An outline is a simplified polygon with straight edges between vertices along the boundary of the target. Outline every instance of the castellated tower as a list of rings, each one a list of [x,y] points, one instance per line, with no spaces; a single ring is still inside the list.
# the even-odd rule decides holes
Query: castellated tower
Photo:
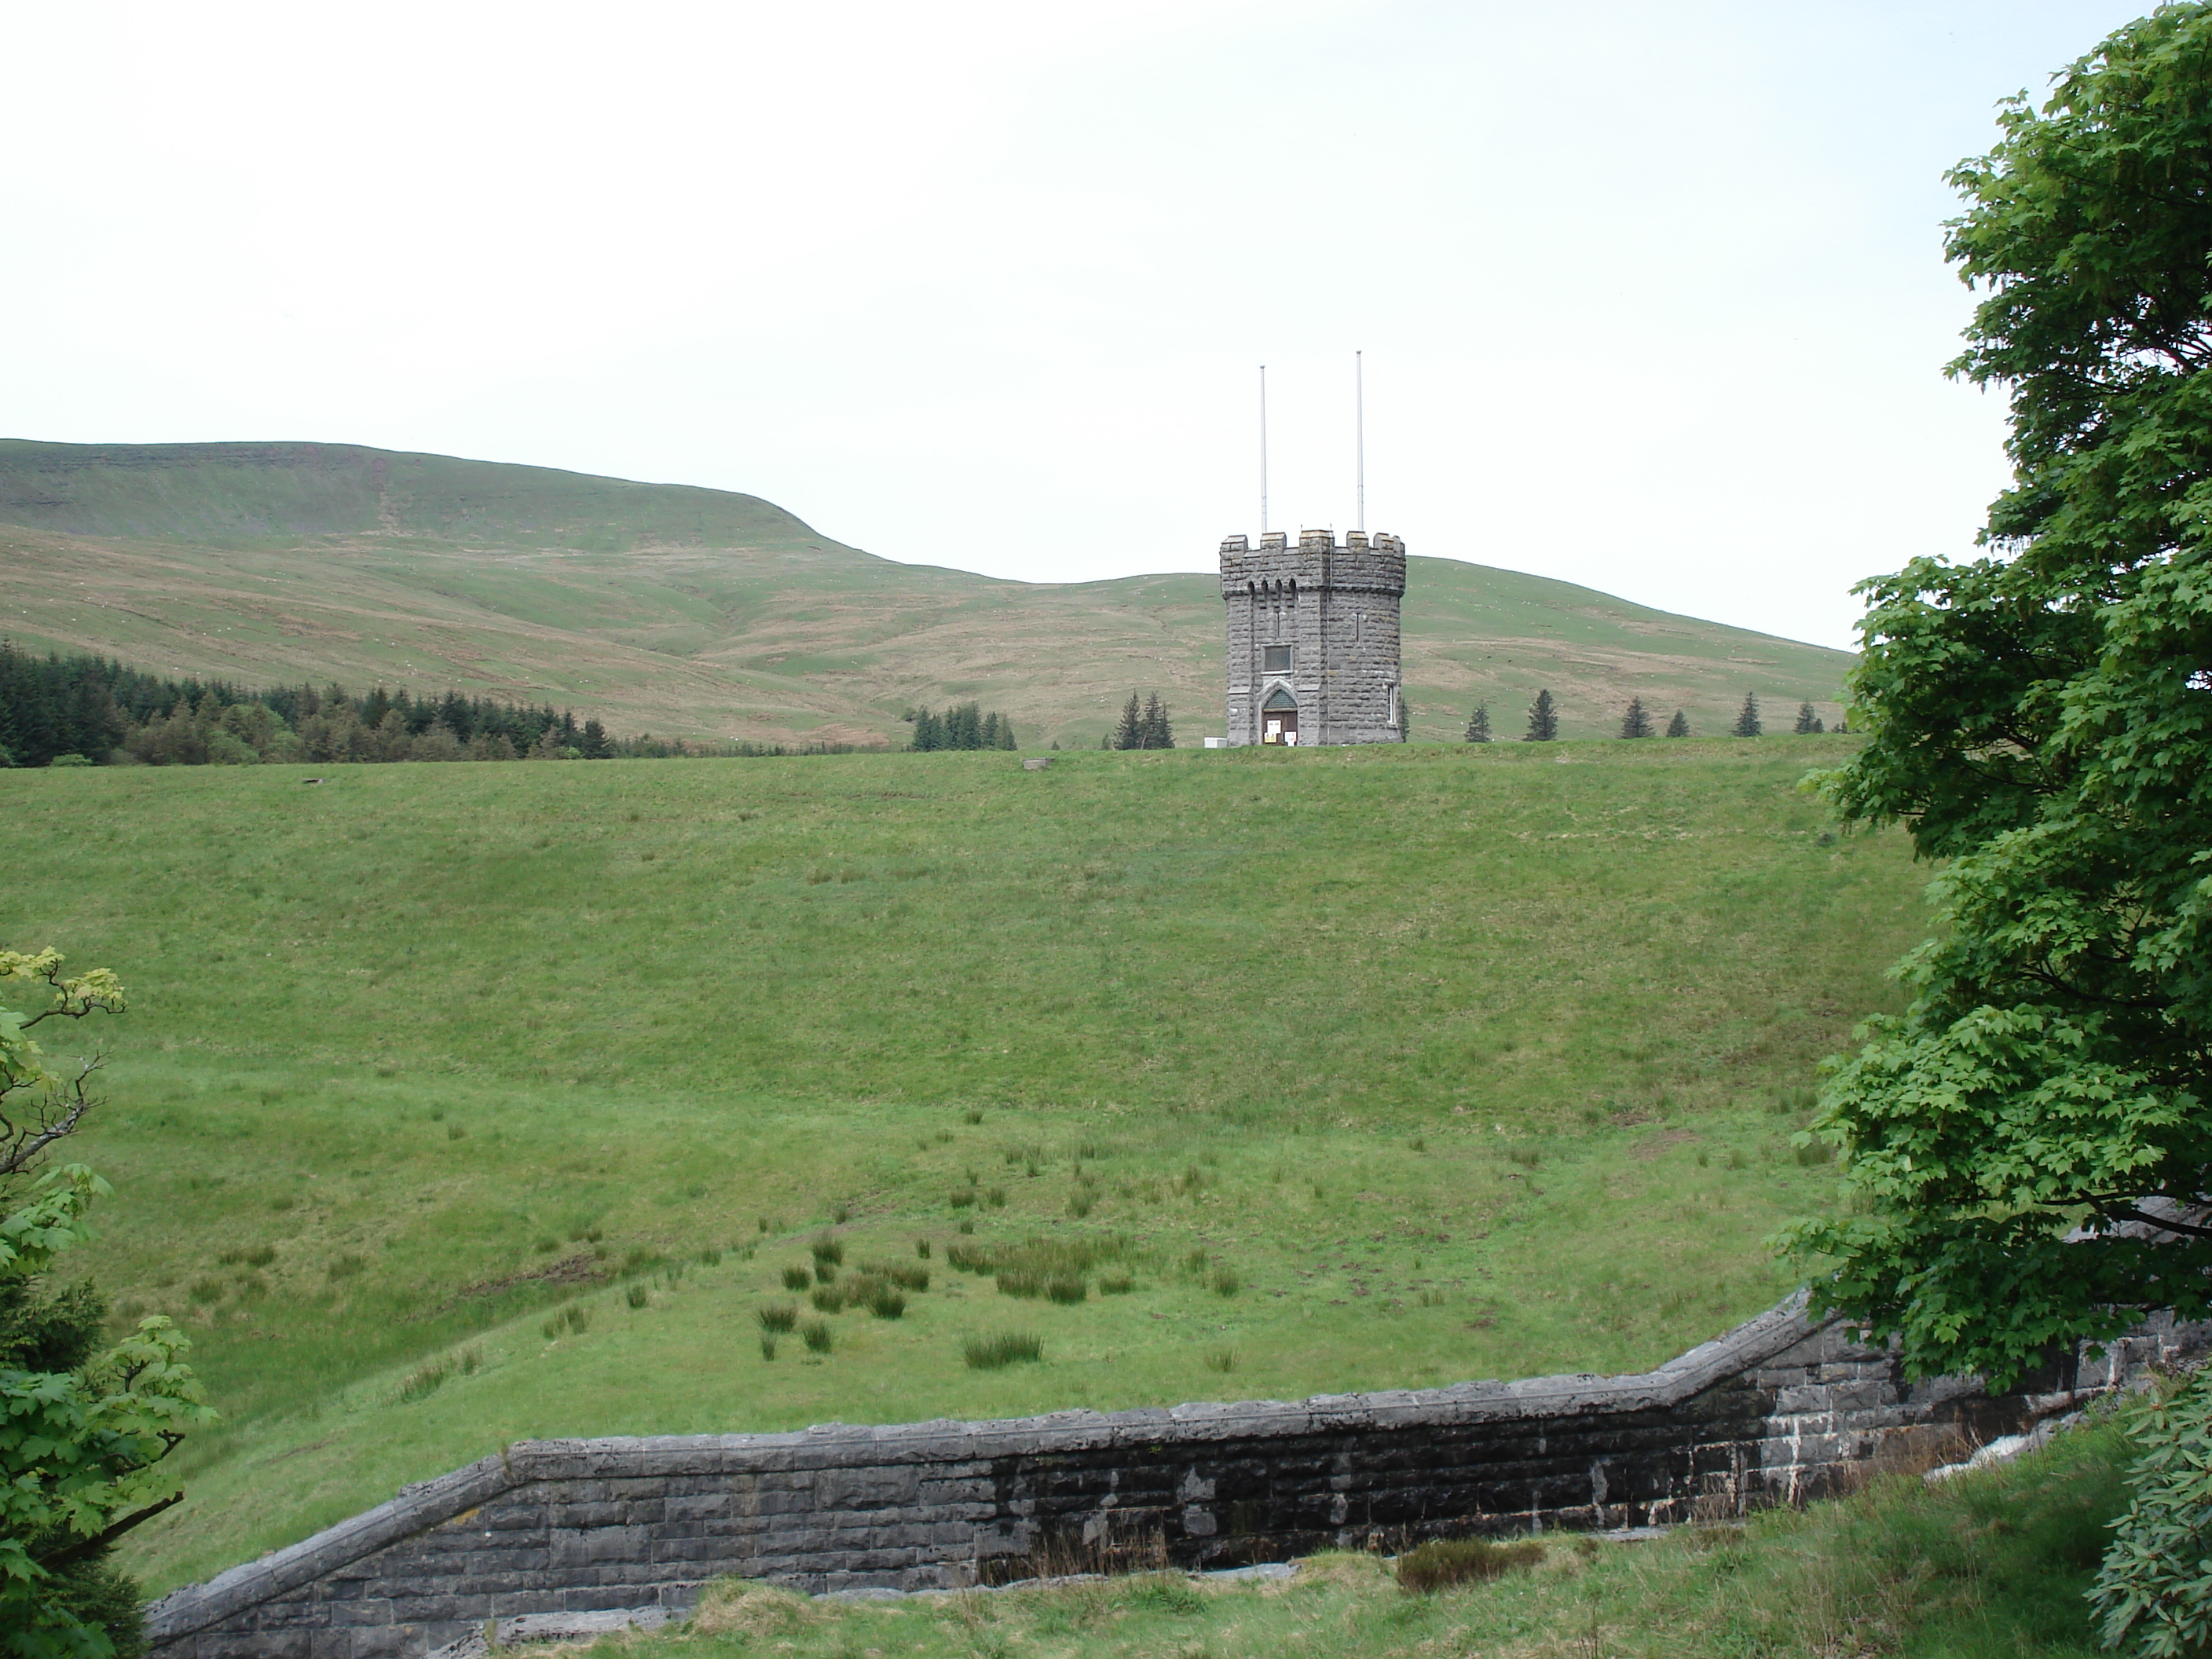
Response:
[[[1339,744],[1403,741],[1399,699],[1401,676],[1400,618],[1407,573],[1404,544],[1393,536],[1349,532],[1341,544],[1327,531],[1304,531],[1292,547],[1284,532],[1264,533],[1255,550],[1243,534],[1224,538],[1220,549],[1220,574],[1226,614],[1226,743],[1231,747],[1254,744]]]

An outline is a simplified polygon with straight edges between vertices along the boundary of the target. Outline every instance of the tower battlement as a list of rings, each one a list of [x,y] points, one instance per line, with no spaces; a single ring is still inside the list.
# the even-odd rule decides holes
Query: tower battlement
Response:
[[[1280,532],[1264,533],[1255,549],[1243,534],[1231,535],[1221,542],[1219,557],[1224,597],[1296,584],[1298,587],[1402,595],[1407,580],[1403,542],[1395,536],[1351,532],[1339,543],[1328,530],[1302,532],[1295,545]]]
[[[1346,744],[1405,740],[1401,695],[1401,605],[1407,576],[1404,544],[1395,536],[1349,532],[1340,543],[1329,530],[1309,530],[1292,541],[1285,532],[1264,532],[1256,547],[1242,533],[1224,538],[1219,550],[1221,589],[1227,617],[1226,742],[1230,744]]]

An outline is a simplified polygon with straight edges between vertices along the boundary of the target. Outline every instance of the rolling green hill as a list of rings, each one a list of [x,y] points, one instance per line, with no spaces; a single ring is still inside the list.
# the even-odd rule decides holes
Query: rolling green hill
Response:
[[[105,1045],[106,1106],[70,1149],[116,1183],[86,1257],[127,1318],[163,1310],[184,1322],[226,1425],[182,1452],[192,1501],[132,1535],[131,1559],[156,1589],[252,1557],[517,1437],[738,1429],[1258,1397],[1651,1364],[1771,1304],[1789,1283],[1760,1241],[1829,1181],[1790,1145],[1809,1106],[1810,1063],[1897,994],[1882,972],[1923,925],[1904,836],[1836,836],[1796,781],[1854,738],[1063,755],[1041,773],[988,752],[563,765],[82,769],[0,771],[1,916],[0,942],[115,967],[132,991],[129,1013],[55,1038]],[[829,1312],[834,1351],[759,1352],[758,1309],[807,1297],[782,1285],[825,1228],[842,1240],[848,1279],[874,1258],[930,1270],[900,1319]],[[1010,1295],[951,1262],[951,1246],[1019,1249],[1103,1252],[1073,1305]],[[969,1370],[963,1341],[1014,1330],[1042,1339],[1042,1364]]]
[[[1218,589],[1206,574],[1164,574],[1081,584],[1028,584],[882,559],[828,539],[775,505],[745,495],[347,446],[285,442],[158,446],[70,445],[0,441],[0,632],[27,647],[101,651],[150,670],[269,683],[315,679],[465,691],[567,704],[626,732],[713,738],[899,740],[906,708],[975,698],[1012,714],[1027,746],[1093,744],[1130,689],[1163,691],[1189,741],[1218,726],[1222,651]],[[1455,738],[1479,699],[1506,736],[1540,685],[1561,699],[1565,735],[1609,735],[1632,693],[1664,713],[1685,707],[1698,732],[1721,732],[1750,690],[1781,720],[1807,698],[1832,723],[1847,654],[1646,609],[1573,585],[1502,569],[1415,556],[1406,611],[1406,670],[1419,738]],[[1208,561],[1208,546],[1159,548],[1163,565]]]

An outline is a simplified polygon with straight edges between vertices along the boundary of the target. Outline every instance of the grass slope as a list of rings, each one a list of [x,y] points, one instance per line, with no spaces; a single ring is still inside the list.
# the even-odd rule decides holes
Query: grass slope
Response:
[[[1222,648],[1218,586],[1207,575],[1157,575],[1083,584],[1026,584],[877,558],[823,538],[783,510],[750,495],[337,445],[72,446],[0,440],[0,629],[31,647],[105,651],[159,671],[270,682],[334,678],[548,699],[663,735],[866,738],[898,735],[904,708],[976,697],[1013,714],[1026,740],[1092,746],[1130,687],[1163,690],[1192,739],[1218,726]],[[1746,690],[1757,690],[1778,720],[1809,698],[1832,723],[1847,654],[1656,611],[1567,583],[1445,559],[1415,557],[1406,610],[1406,668],[1420,737],[1455,738],[1478,700],[1507,736],[1540,685],[1561,698],[1568,736],[1609,734],[1632,693],[1665,714],[1681,706],[1701,732],[1725,730]],[[1161,550],[1164,563],[1206,559],[1207,548]]]
[[[92,1260],[127,1316],[156,1307],[184,1316],[228,1425],[187,1448],[194,1502],[133,1535],[133,1565],[162,1586],[246,1559],[525,1435],[721,1430],[1261,1396],[1652,1364],[1768,1304],[1787,1287],[1759,1241],[1826,1183],[1787,1144],[1809,1103],[1808,1064],[1893,994],[1881,973],[1923,924],[1902,838],[1832,838],[1796,780],[1851,739],[1067,755],[1036,775],[994,755],[865,755],[779,761],[337,769],[128,769],[0,773],[0,861],[39,877],[0,890],[0,939],[115,966],[135,992],[131,1012],[106,1028],[112,1102],[79,1146],[119,1188]],[[760,1356],[753,1316],[833,1224],[854,1268],[931,1243],[932,1283],[896,1321],[837,1313],[833,1353]],[[1075,1305],[1010,1297],[946,1264],[949,1246],[1034,1241],[1115,1249],[1126,1293],[1093,1271]],[[968,1337],[1035,1334],[1042,1363],[970,1370]]]
[[[1712,1659],[1712,1656],[1898,1655],[1908,1659],[2088,1659],[2100,1652],[2083,1598],[2106,1540],[2105,1523],[2124,1506],[2124,1437],[2108,1422],[2062,1437],[2040,1455],[1929,1487],[1911,1472],[1884,1477],[1846,1500],[1755,1516],[1747,1525],[1692,1528],[1639,1543],[1553,1537],[1534,1568],[1425,1595],[1403,1593],[1378,1558],[1347,1554],[1316,1557],[1288,1582],[1237,1585],[1164,1575],[1059,1588],[853,1606],[732,1582],[714,1587],[690,1625],[654,1638],[608,1638],[587,1650],[630,1659],[703,1659],[769,1650],[802,1659],[861,1654],[956,1659],[1036,1652],[1082,1659],[1127,1656],[1257,1659],[1315,1653],[1349,1659],[1428,1659],[1438,1654],[1560,1656],[1562,1659]]]

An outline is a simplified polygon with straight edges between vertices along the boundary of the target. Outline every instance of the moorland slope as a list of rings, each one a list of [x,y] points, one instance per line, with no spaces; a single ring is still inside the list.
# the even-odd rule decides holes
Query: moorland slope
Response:
[[[1164,691],[1191,740],[1218,726],[1222,645],[1219,593],[1208,575],[1162,574],[1079,584],[1026,584],[879,558],[835,542],[772,503],[741,494],[334,444],[68,445],[0,440],[0,630],[30,648],[103,652],[153,671],[268,684],[331,679],[562,702],[625,732],[720,738],[902,741],[904,709],[976,697],[1013,715],[1026,745],[1093,745],[1129,689]],[[1478,700],[1509,736],[1539,686],[1560,698],[1566,736],[1609,735],[1632,694],[1718,733],[1751,690],[1781,719],[1810,699],[1832,725],[1848,654],[1654,611],[1567,583],[1454,560],[1415,556],[1406,609],[1405,662],[1419,737],[1455,737]],[[1157,549],[1163,566],[1207,562],[1211,546]]]
[[[253,1556],[520,1437],[758,1428],[1319,1392],[1656,1363],[1770,1304],[1787,1285],[1760,1241],[1828,1178],[1794,1153],[1812,1060],[1895,994],[1881,971],[1921,928],[1920,882],[1900,836],[1836,838],[1796,781],[1853,739],[1777,739],[1063,756],[1042,774],[988,753],[471,767],[97,769],[1,773],[0,862],[40,878],[0,888],[0,939],[117,967],[134,1006],[105,1030],[111,1103],[76,1149],[118,1184],[90,1260],[128,1317],[158,1308],[184,1318],[228,1426],[186,1448],[192,1503],[133,1535],[131,1562],[157,1588]],[[899,1319],[807,1306],[811,1238],[840,1238],[845,1284],[876,1259],[927,1270]],[[1076,1278],[1076,1300],[1009,1295],[949,1261],[955,1244]],[[831,1352],[758,1352],[756,1313],[779,1301],[833,1328]],[[963,1343],[1012,1331],[1042,1340],[1042,1363],[970,1370]]]

